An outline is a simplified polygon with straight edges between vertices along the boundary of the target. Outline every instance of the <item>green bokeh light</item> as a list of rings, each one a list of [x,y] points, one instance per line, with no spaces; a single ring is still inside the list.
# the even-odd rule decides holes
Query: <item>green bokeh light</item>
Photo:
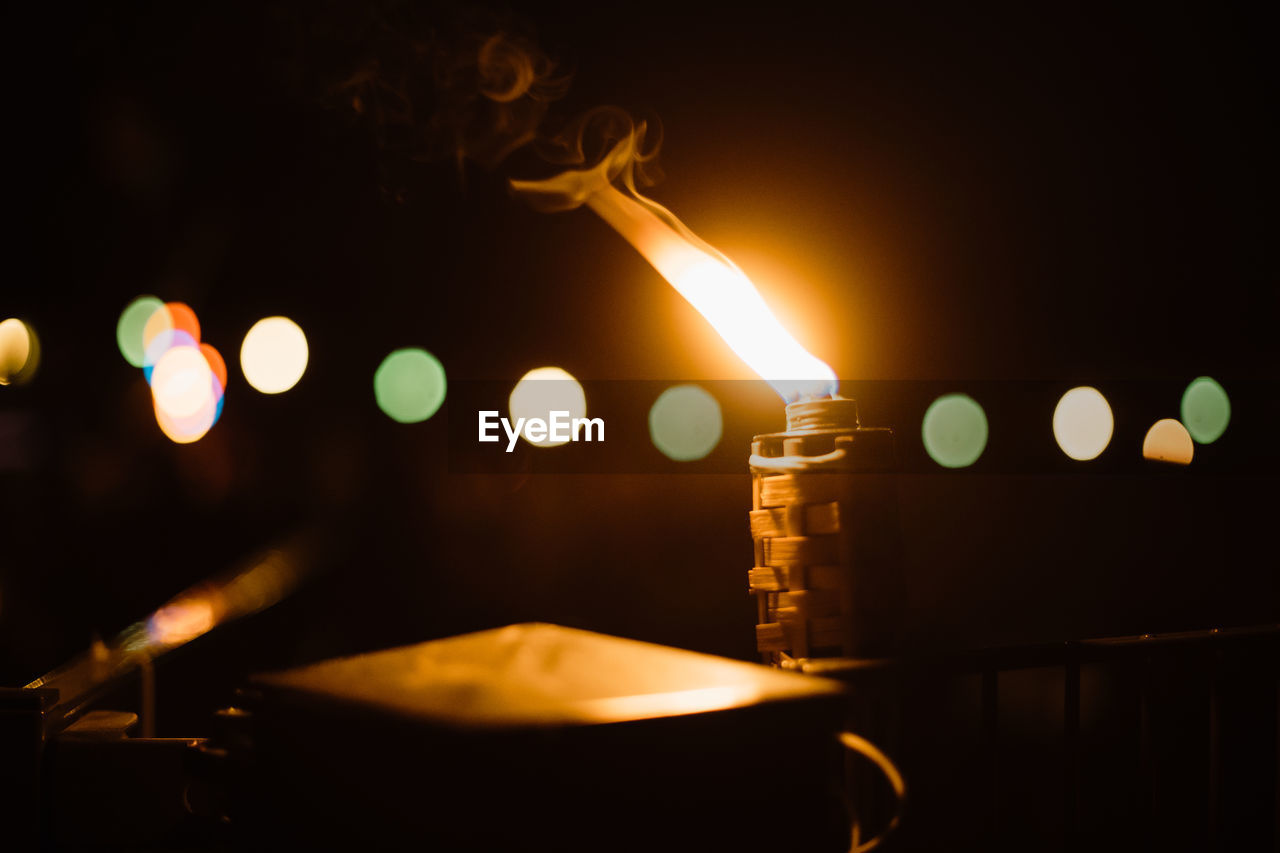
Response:
[[[666,389],[657,399],[649,411],[649,427],[651,439],[659,451],[674,461],[692,461],[704,458],[716,447],[722,437],[723,423],[720,407],[715,397],[697,385],[679,385]]]
[[[445,371],[439,360],[424,350],[416,348],[406,348],[391,352],[376,370],[374,377],[374,391],[379,408],[392,419],[402,423],[416,423],[430,418],[439,408],[445,399],[447,386]]]
[[[939,397],[929,407],[924,416],[922,428],[922,436],[925,449],[933,460],[944,467],[959,468],[971,465],[981,456],[988,439],[988,423],[983,409],[975,400],[965,394],[950,394]]]
[[[154,296],[144,295],[136,298],[126,307],[119,317],[117,325],[117,344],[124,358],[130,365],[140,368],[144,365],[145,348],[143,334],[147,321],[155,311],[164,305],[163,301]]]
[[[1207,376],[1195,378],[1187,387],[1181,399],[1181,420],[1193,439],[1200,444],[1208,444],[1217,440],[1225,431],[1230,421],[1231,409],[1228,395],[1223,387],[1215,380]]]

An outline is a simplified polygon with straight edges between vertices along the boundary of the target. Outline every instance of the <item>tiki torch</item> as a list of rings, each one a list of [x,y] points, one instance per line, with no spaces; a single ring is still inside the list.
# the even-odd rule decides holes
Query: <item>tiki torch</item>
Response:
[[[894,465],[893,433],[890,429],[860,427],[855,400],[836,397],[793,402],[786,406],[787,431],[754,436],[749,463],[752,474],[752,507],[749,519],[756,561],[749,573],[749,587],[757,602],[756,642],[763,661],[788,668],[801,667],[806,659],[824,657],[879,657],[894,651],[900,597],[900,575],[895,554],[893,482],[885,475]]]
[[[859,657],[884,655],[893,649],[898,577],[892,554],[892,484],[882,474],[893,466],[893,438],[890,430],[861,428],[855,400],[840,398],[835,371],[804,348],[778,321],[750,279],[725,256],[695,235],[672,212],[636,191],[633,171],[641,156],[644,124],[635,124],[595,167],[565,172],[543,181],[512,181],[513,189],[537,208],[548,212],[586,206],[628,240],[712,326],[741,359],[776,390],[786,404],[787,431],[755,436],[750,462],[753,479],[751,530],[756,553],[748,584],[758,603],[757,646],[765,661],[783,667],[811,657]]]

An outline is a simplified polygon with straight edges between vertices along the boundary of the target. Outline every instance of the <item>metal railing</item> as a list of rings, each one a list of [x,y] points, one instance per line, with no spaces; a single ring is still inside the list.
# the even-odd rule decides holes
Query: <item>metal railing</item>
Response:
[[[1090,850],[1123,849],[1272,850],[1280,843],[1277,773],[1280,755],[1280,624],[1155,635],[1143,635],[882,659],[810,659],[797,663],[801,671],[841,679],[852,686],[851,726],[882,746],[905,772],[911,797],[901,831],[886,850],[942,849],[1006,842],[1028,849]],[[892,811],[884,785],[870,772],[853,776],[856,807],[864,824],[874,824]]]

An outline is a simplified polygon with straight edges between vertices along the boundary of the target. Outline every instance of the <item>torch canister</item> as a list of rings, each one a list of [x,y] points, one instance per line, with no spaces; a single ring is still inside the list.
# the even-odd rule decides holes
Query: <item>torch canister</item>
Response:
[[[856,402],[851,399],[829,398],[791,403],[786,407],[787,431],[754,436],[751,455],[752,501],[750,524],[756,563],[749,573],[749,587],[757,602],[756,644],[764,662],[788,668],[803,668],[803,661],[814,658],[860,658],[888,656],[896,651],[903,596],[894,469],[894,441],[891,429],[859,427]]]

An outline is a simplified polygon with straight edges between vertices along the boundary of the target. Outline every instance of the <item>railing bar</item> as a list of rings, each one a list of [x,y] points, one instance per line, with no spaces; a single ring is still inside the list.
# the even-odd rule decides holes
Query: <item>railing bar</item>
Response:
[[[1148,849],[1154,848],[1155,779],[1150,713],[1152,678],[1152,662],[1150,657],[1144,657],[1141,662],[1139,703],[1140,777],[1140,785],[1139,794],[1141,801],[1139,810],[1143,817],[1143,827]]]
[[[989,826],[987,835],[989,839],[997,839],[999,832],[999,792],[998,691],[999,685],[997,669],[988,669],[983,671],[981,692],[983,741],[988,775],[987,783],[990,800],[988,820]]]
[[[1209,767],[1208,816],[1208,830],[1210,850],[1216,851],[1221,849],[1220,832],[1221,761],[1220,748],[1220,698],[1219,653],[1210,654],[1209,693],[1209,730],[1208,735]]]
[[[1081,675],[1079,660],[1070,654],[1064,669],[1064,705],[1063,714],[1065,758],[1064,765],[1064,826],[1065,846],[1068,851],[1076,849],[1079,796],[1080,756],[1080,730]]]
[[[1120,659],[1126,656],[1148,657],[1154,653],[1179,652],[1200,645],[1222,648],[1237,644],[1274,643],[1280,640],[1280,626],[1267,625],[1166,634],[1150,634],[1083,640],[1071,643],[1055,643],[970,650],[944,655],[911,656],[896,658],[862,658],[812,659],[805,662],[803,669],[810,674],[840,676],[864,675],[869,678],[878,673],[909,671],[923,674],[931,672],[978,673],[991,669],[1003,671],[1065,665],[1069,657],[1084,662]]]

